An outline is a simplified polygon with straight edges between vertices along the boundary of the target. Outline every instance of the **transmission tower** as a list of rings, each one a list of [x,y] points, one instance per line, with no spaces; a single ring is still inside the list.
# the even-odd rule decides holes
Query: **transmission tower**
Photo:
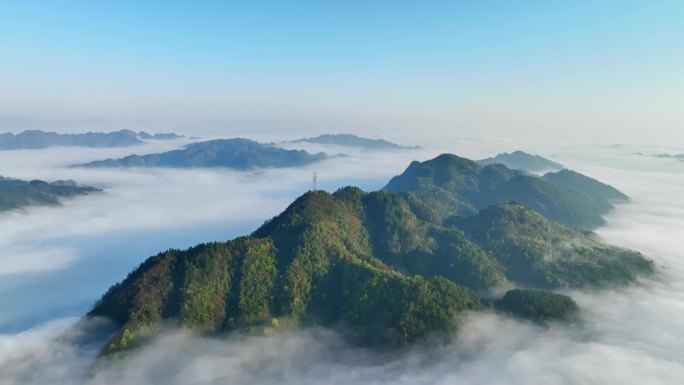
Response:
[[[313,188],[312,191],[316,191],[317,189],[317,172],[315,171],[313,171],[313,185],[312,183]]]

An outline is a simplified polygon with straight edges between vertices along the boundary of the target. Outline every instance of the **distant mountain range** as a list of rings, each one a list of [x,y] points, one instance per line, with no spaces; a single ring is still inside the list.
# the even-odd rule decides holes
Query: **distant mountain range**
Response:
[[[316,137],[299,139],[291,142],[302,142],[322,144],[343,146],[352,147],[356,147],[368,150],[396,150],[417,149],[421,146],[404,146],[381,139],[372,139],[360,137],[352,134],[325,134]]]
[[[87,194],[102,190],[89,186],[79,186],[73,181],[58,181],[50,183],[44,181],[38,180],[27,181],[2,177],[0,175],[0,211],[5,211],[31,205],[59,205],[61,199],[74,196]]]
[[[522,151],[516,151],[512,153],[501,153],[496,156],[476,161],[482,165],[486,165],[498,163],[506,166],[511,169],[522,170],[532,173],[555,171],[563,169],[563,165],[540,156],[526,153]]]
[[[222,167],[246,170],[271,167],[276,168],[300,166],[327,159],[328,155],[324,153],[311,154],[302,150],[286,150],[272,145],[259,143],[251,140],[238,138],[239,139],[219,139],[189,144],[183,148],[162,153],[145,155],[132,155],[117,159],[110,159],[91,162],[75,166],[88,167],[164,167],[187,168],[212,167]]]
[[[670,158],[677,159],[681,161],[684,161],[684,154],[672,154],[660,153],[662,154],[657,154],[653,155],[654,157],[659,158]]]
[[[646,154],[641,152],[637,152],[633,154],[635,155],[658,158],[663,159],[675,159],[684,162],[684,154],[670,154],[666,153],[652,154]]]
[[[203,244],[184,250],[169,250],[148,259],[105,294],[88,315],[108,317],[117,323],[120,329],[103,349],[104,354],[115,354],[146,343],[163,324],[176,324],[208,335],[237,329],[260,333],[267,330],[315,324],[336,328],[353,341],[365,345],[403,346],[425,338],[429,333],[455,330],[458,312],[493,309],[540,322],[571,319],[578,309],[572,298],[545,290],[554,288],[604,286],[634,282],[639,275],[654,273],[654,263],[639,253],[603,244],[589,232],[578,230],[548,219],[520,203],[506,202],[513,198],[523,198],[548,217],[580,203],[590,205],[616,193],[599,182],[575,173],[559,177],[571,189],[554,185],[552,180],[527,176],[498,164],[484,167],[470,160],[446,154],[425,162],[413,162],[403,174],[392,179],[384,190],[368,193],[350,186],[331,193],[310,190],[248,237],[240,237],[231,241]],[[513,285],[522,286],[493,301],[488,299],[492,289]]]
[[[88,147],[96,147],[100,148],[109,147],[125,147],[143,143],[146,140],[165,140],[183,137],[176,134],[170,133],[165,133],[151,134],[141,131],[137,133],[130,130],[121,130],[113,132],[92,132],[73,134],[64,134],[53,132],[48,132],[37,130],[28,130],[17,134],[9,133],[4,133],[0,134],[0,150],[29,149],[41,149],[51,147],[65,146]]]

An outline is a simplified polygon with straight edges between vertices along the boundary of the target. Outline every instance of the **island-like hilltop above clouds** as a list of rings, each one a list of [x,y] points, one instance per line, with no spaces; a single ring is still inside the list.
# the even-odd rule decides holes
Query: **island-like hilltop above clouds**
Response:
[[[543,323],[552,320],[574,320],[578,307],[571,298],[549,289],[625,285],[654,272],[655,264],[640,253],[604,244],[588,230],[603,223],[601,214],[610,211],[616,198],[627,199],[624,194],[600,182],[575,172],[571,177],[553,174],[537,178],[499,164],[483,165],[448,153],[424,162],[412,162],[402,174],[393,178],[382,191],[365,192],[355,187],[342,188],[332,194],[319,190],[307,192],[247,237],[198,245],[185,250],[168,250],[146,260],[122,281],[111,288],[88,314],[113,320],[119,330],[103,348],[105,354],[117,354],[148,343],[164,325],[176,325],[208,335],[236,330],[259,333],[275,329],[317,325],[337,329],[351,341],[364,345],[401,346],[420,341],[433,332],[453,332],[458,322],[453,313],[497,310]],[[493,289],[513,286],[520,287],[492,301]]]

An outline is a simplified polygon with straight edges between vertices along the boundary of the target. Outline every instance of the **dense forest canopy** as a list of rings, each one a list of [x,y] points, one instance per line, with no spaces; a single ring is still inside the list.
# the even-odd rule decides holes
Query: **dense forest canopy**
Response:
[[[185,250],[169,250],[150,258],[104,295],[88,315],[110,317],[122,327],[104,351],[110,354],[144,342],[164,320],[204,333],[316,324],[333,326],[361,344],[401,346],[424,338],[431,333],[456,329],[455,312],[484,309],[492,302],[484,300],[495,288],[511,285],[544,290],[559,288],[626,284],[654,271],[654,264],[639,253],[600,243],[592,234],[555,222],[519,203],[501,203],[467,216],[452,214],[458,210],[442,210],[445,205],[453,209],[471,202],[456,200],[434,204],[436,199],[415,186],[425,186],[426,178],[394,178],[390,185],[407,187],[401,193],[384,190],[368,193],[350,186],[331,193],[313,190],[296,199],[286,210],[263,225],[250,236],[224,242],[204,244]],[[541,322],[566,318],[577,309],[572,299],[542,291],[512,291],[493,304],[495,309]],[[437,161],[444,163],[430,173],[429,185],[434,186],[436,180],[445,191],[471,191],[470,200],[489,169],[474,162],[452,156],[440,156]],[[492,185],[503,184],[519,174],[497,165]],[[407,172],[426,176],[419,163],[414,162]],[[539,177],[536,182],[554,186]]]
[[[61,199],[79,195],[83,195],[101,190],[94,187],[86,186],[79,186],[73,181],[58,181],[50,183],[44,181],[38,180],[27,181],[9,178],[0,177],[0,211],[15,209],[31,205],[59,205]]]
[[[483,166],[474,161],[449,154],[444,154],[424,162],[414,161],[402,174],[391,179],[384,189],[394,192],[412,192],[423,197],[434,207],[440,207],[443,211],[452,215],[472,215],[491,205],[514,201],[523,204],[548,218],[573,227],[590,230],[604,223],[602,216],[613,208],[612,202],[628,200],[626,196],[613,188],[593,179],[572,171],[564,170],[538,177],[526,174],[520,171],[512,170],[501,164],[492,164]]]

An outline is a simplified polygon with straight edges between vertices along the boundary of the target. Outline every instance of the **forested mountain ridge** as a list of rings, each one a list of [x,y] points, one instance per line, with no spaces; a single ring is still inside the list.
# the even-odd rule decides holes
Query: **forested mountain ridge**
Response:
[[[456,326],[453,312],[476,310],[484,307],[477,294],[507,283],[540,288],[573,287],[633,282],[637,275],[654,272],[653,263],[638,253],[605,245],[585,233],[553,222],[519,204],[507,204],[492,207],[473,217],[447,217],[427,199],[414,193],[364,192],[357,188],[348,187],[331,194],[321,191],[308,192],[296,200],[282,213],[263,225],[250,236],[224,242],[200,245],[184,251],[170,250],[149,259],[106,293],[88,315],[113,318],[122,328],[104,351],[109,354],[142,343],[162,321],[172,321],[201,333],[216,333],[240,328],[277,327],[285,325],[318,324],[336,327],[359,343],[401,346],[421,339],[432,332],[453,330]],[[511,303],[512,309],[536,305],[534,316],[544,319],[564,316],[574,309],[564,296],[550,295],[540,299],[538,295],[529,295]],[[556,306],[547,313],[539,306],[550,302]]]
[[[586,196],[596,201],[613,202],[625,201],[629,200],[628,196],[611,186],[577,172],[568,169],[564,169],[557,172],[551,172],[546,174],[541,178],[555,185],[578,193]]]
[[[20,208],[31,205],[59,205],[61,199],[78,195],[83,195],[102,190],[97,188],[88,186],[79,186],[73,181],[58,181],[50,183],[40,180],[36,180],[28,181],[2,177],[0,175],[0,212]]]
[[[75,166],[88,167],[167,167],[186,168],[209,167],[224,167],[245,170],[273,167],[296,167],[320,161],[329,157],[324,153],[311,154],[302,150],[288,150],[242,138],[220,139],[194,143],[188,145],[181,149],[156,154],[140,155],[131,155],[118,159],[110,159],[91,162]]]
[[[401,174],[391,179],[384,189],[394,192],[413,192],[427,199],[432,206],[439,207],[451,215],[472,215],[491,205],[512,201],[519,202],[549,218],[573,227],[590,230],[604,223],[602,216],[613,208],[612,202],[628,199],[625,195],[609,186],[575,172],[567,170],[547,174],[541,178],[525,174],[520,171],[512,170],[501,164],[493,164],[482,166],[474,161],[451,154],[443,154],[435,158],[424,162],[415,161]]]
[[[156,140],[165,140],[183,137],[172,133],[151,134],[141,131],[139,133],[129,130],[122,130],[111,132],[93,132],[69,134],[36,130],[28,130],[17,134],[9,133],[4,133],[0,134],[0,150],[25,149],[39,149],[58,146],[79,147],[93,147],[97,148],[114,147],[123,147],[141,144],[145,140],[153,139]]]
[[[493,157],[479,160],[477,162],[484,166],[491,164],[502,164],[511,169],[522,170],[533,173],[540,172],[556,171],[564,168],[563,165],[545,158],[538,155],[534,155],[521,151],[515,151],[511,153],[500,153]]]
[[[417,146],[404,146],[382,139],[372,139],[361,137],[351,134],[324,134],[316,137],[304,138],[292,141],[293,143],[304,142],[352,147],[356,147],[368,150],[396,150],[417,149],[421,147]]]

